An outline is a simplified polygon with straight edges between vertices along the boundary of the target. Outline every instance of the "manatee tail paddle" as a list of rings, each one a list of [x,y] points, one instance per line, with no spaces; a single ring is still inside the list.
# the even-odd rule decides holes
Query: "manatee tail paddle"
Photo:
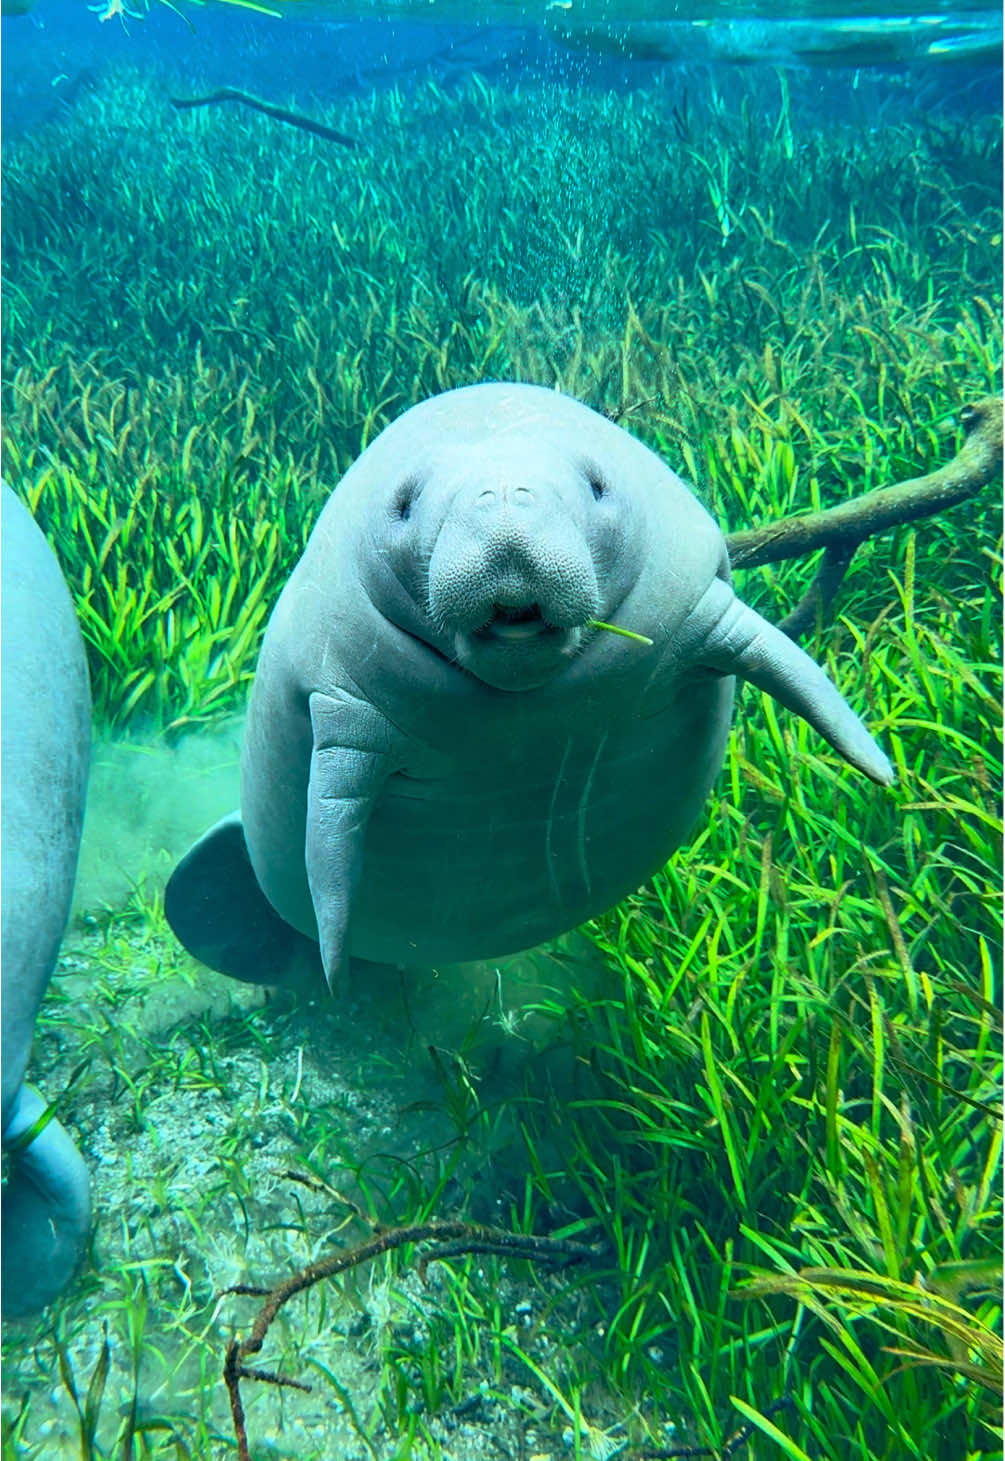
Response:
[[[248,983],[293,986],[313,976],[322,988],[320,952],[316,944],[284,921],[268,901],[254,876],[239,813],[235,812],[219,821],[197,841],[173,871],[165,891],[165,913],[170,926],[184,947],[199,961],[218,971]]]

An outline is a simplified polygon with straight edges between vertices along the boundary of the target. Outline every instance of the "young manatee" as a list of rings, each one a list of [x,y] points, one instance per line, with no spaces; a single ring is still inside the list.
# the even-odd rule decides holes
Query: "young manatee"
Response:
[[[351,956],[406,966],[498,957],[554,937],[616,903],[661,866],[693,825],[725,755],[736,675],[750,680],[810,722],[846,759],[882,785],[893,780],[889,763],[823,672],[797,646],[734,596],[723,534],[687,487],[659,458],[618,426],[568,397],[527,385],[491,384],[455,390],[415,406],[384,431],[349,470],[327,503],[268,625],[250,701],[242,760],[241,811],[210,830],[182,860],[167,886],[166,913],[181,942],[208,965],[245,980],[282,983],[318,942],[329,985],[339,981]],[[643,645],[595,626],[612,622],[653,641]]]
[[[4,1316],[33,1312],[51,1301],[69,1282],[84,1252],[91,1221],[88,1170],[67,1132],[53,1118],[29,1139],[46,1108],[45,1100],[25,1080],[35,1018],[55,962],[70,909],[83,818],[90,753],[90,695],[84,648],[70,596],[53,553],[25,506],[4,483],[0,526],[2,610],[2,865],[2,1137],[10,1165],[3,1195],[0,1291]]]

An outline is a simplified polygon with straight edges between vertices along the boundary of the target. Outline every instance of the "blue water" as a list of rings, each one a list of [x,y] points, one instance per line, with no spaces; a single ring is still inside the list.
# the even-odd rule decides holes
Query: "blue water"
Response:
[[[323,6],[290,5],[280,19],[233,6],[168,6],[152,0],[149,10],[131,14],[138,0],[125,0],[125,13],[100,18],[122,1],[42,0],[30,12],[1,19],[2,122],[6,137],[63,114],[98,77],[125,63],[192,90],[231,86],[302,108],[363,89],[433,80],[449,86],[473,71],[510,84],[537,77],[603,89],[642,86],[657,78],[686,82],[689,71],[716,72],[720,85],[749,86],[751,68],[780,66],[825,110],[868,114],[857,95],[866,81],[886,103],[901,98],[906,115],[944,107],[964,114],[997,109],[1001,95],[1001,11],[995,4],[971,5],[930,56],[917,51],[942,35],[930,17],[955,13],[944,5],[918,12],[900,4],[736,5],[598,4],[567,17],[561,6],[478,5],[478,24],[462,23],[471,6],[438,5],[434,19],[416,19],[414,9],[345,20],[326,19]],[[904,29],[903,16],[928,16]],[[868,17],[847,32],[852,17]],[[695,28],[694,14],[709,22]]]

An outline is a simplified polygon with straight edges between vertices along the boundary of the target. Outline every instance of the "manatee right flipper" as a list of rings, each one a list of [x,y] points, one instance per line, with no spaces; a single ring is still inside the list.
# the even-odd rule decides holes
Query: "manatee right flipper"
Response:
[[[244,982],[292,987],[302,983],[306,972],[322,975],[319,946],[283,920],[268,901],[255,876],[248,853],[240,814],[235,811],[210,828],[178,863],[165,889],[165,914],[174,933],[189,952],[207,966]]]
[[[83,1257],[89,1235],[91,1215],[89,1174],[86,1164],[66,1130],[51,1118],[26,1145],[19,1145],[47,1110],[45,1101],[31,1085],[23,1084],[15,1097],[3,1141],[11,1165],[3,1196],[0,1244],[0,1284],[5,1318],[32,1313],[48,1305],[68,1284]]]
[[[374,705],[340,690],[332,694],[312,693],[309,700],[313,739],[307,806],[306,871],[317,920],[324,975],[329,989],[337,994],[350,965],[349,931],[355,892],[361,877],[366,826],[377,795],[394,768],[393,753],[396,742],[395,728]]]

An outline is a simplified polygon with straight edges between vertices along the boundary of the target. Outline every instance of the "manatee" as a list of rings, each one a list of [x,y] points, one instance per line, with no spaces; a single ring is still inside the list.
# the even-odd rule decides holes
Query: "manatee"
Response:
[[[5,1317],[32,1312],[52,1301],[71,1280],[85,1249],[91,1224],[88,1169],[68,1133],[54,1118],[43,1124],[47,1103],[25,1079],[36,1015],[55,963],[69,914],[82,827],[90,756],[90,691],[84,649],[71,598],[54,555],[26,507],[5,483],[2,488],[2,682],[2,852],[2,1137],[9,1168],[2,1204],[2,1306]]]
[[[724,759],[737,675],[762,688],[812,724],[845,759],[881,785],[893,781],[889,762],[821,669],[799,647],[735,597],[723,534],[687,486],[655,454],[607,418],[556,392],[523,384],[480,384],[424,400],[391,424],[351,466],[326,505],[269,621],[253,684],[242,749],[241,810],[209,830],[175,868],[166,891],[166,914],[181,942],[206,964],[242,979],[283,984],[319,954],[333,988],[354,959],[413,967],[499,957],[544,942],[614,905],[661,866],[691,829]],[[647,645],[597,627],[610,621],[653,642]]]

